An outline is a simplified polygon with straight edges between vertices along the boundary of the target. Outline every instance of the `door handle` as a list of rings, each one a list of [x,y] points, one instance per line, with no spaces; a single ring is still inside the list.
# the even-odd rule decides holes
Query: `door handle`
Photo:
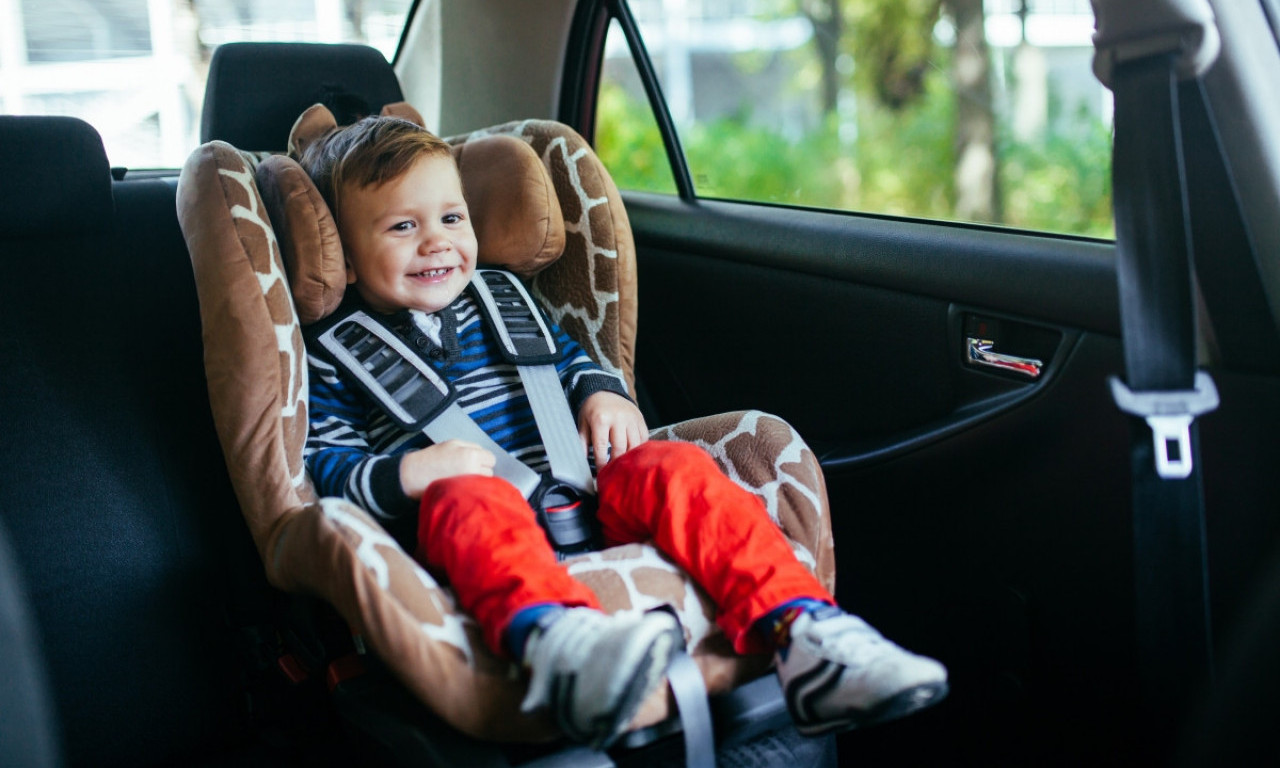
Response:
[[[1042,372],[1043,362],[1039,359],[1000,353],[993,351],[994,341],[970,336],[966,338],[968,359],[972,364],[1020,374],[1033,379],[1038,378]]]

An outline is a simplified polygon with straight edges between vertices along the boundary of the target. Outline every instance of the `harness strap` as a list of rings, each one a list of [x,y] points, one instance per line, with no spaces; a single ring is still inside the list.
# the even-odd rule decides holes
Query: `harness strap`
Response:
[[[474,442],[495,455],[495,475],[510,481],[527,498],[536,491],[542,479],[539,474],[510,455],[470,418],[456,402],[456,391],[448,381],[417,355],[388,327],[367,312],[355,311],[324,330],[316,338],[323,348],[357,380],[363,390],[404,430],[423,432],[436,443],[453,438]]]
[[[485,311],[484,315],[498,338],[505,358],[516,366],[535,418],[553,475],[558,480],[586,493],[594,493],[594,481],[586,455],[554,363],[559,360],[559,348],[544,317],[517,276],[503,270],[478,269],[473,276],[472,287]]]
[[[450,383],[410,349],[406,343],[380,320],[362,311],[354,311],[321,329],[314,338],[329,354],[386,413],[398,426],[407,431],[421,430],[456,400],[457,392]]]
[[[474,273],[470,286],[482,311],[481,316],[497,340],[503,358],[516,367],[547,455],[550,472],[539,474],[506,451],[467,414],[457,401],[457,390],[429,361],[418,355],[383,317],[357,310],[316,325],[308,333],[329,355],[401,429],[422,432],[436,444],[452,438],[477,443],[495,456],[494,474],[511,482],[532,505],[560,558],[597,547],[599,530],[594,520],[594,479],[555,364],[563,353],[549,323],[517,277],[503,270],[483,269]]]
[[[683,732],[685,752],[685,765],[689,768],[712,768],[716,765],[715,754],[715,743],[707,691],[701,671],[690,655],[683,650],[672,656],[667,672],[668,681],[676,702]]]
[[[462,408],[455,402],[436,415],[422,430],[435,444],[450,439],[459,439],[476,443],[490,452],[495,456],[494,474],[512,483],[527,500],[536,492],[542,481],[542,476],[507,452],[470,418]]]

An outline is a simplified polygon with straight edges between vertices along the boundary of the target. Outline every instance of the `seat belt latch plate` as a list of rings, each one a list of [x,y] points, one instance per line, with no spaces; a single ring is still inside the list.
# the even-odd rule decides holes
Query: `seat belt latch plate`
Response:
[[[1185,479],[1191,475],[1193,467],[1190,427],[1196,416],[1216,409],[1219,404],[1219,396],[1211,376],[1207,372],[1199,371],[1195,377],[1195,388],[1191,390],[1150,391],[1134,392],[1117,377],[1108,377],[1113,399],[1122,411],[1143,418],[1151,429],[1157,475],[1162,479]]]

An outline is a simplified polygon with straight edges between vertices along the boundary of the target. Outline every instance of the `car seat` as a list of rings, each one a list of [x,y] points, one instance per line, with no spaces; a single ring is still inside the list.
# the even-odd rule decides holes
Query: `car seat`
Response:
[[[493,656],[482,644],[476,624],[458,611],[449,593],[400,549],[369,514],[339,499],[318,499],[303,468],[301,450],[306,432],[306,370],[300,327],[334,306],[343,263],[332,255],[337,239],[331,216],[301,169],[282,156],[294,118],[263,106],[273,101],[263,92],[286,87],[276,98],[294,105],[330,100],[353,106],[347,120],[400,99],[394,73],[384,59],[361,46],[237,44],[218,48],[211,63],[202,141],[183,169],[178,190],[179,217],[191,254],[199,294],[211,405],[239,504],[272,583],[286,592],[315,594],[334,607],[368,651],[365,663],[385,668],[412,698],[447,724],[447,729],[411,714],[409,728],[383,729],[382,745],[401,752],[410,745],[437,762],[474,760],[474,754],[445,753],[464,734],[475,740],[536,743],[558,736],[547,716],[519,714],[524,682],[512,665]],[[477,230],[482,263],[501,263],[523,275],[555,320],[605,368],[619,372],[635,392],[636,261],[624,206],[606,170],[583,139],[566,125],[528,119],[452,137]],[[667,603],[679,614],[693,658],[718,706],[712,708],[722,746],[775,729],[788,720],[773,676],[760,678],[770,659],[735,655],[713,621],[711,608],[703,593],[651,546],[631,545],[572,558],[569,570],[593,588],[608,610],[641,610]],[[652,438],[693,441],[707,448],[730,477],[760,497],[802,558],[830,590],[834,585],[834,564],[825,488],[816,457],[785,421],[761,412],[737,412],[655,429]],[[662,690],[648,700],[634,723],[658,734],[670,723],[671,700]],[[347,714],[375,731],[389,718],[384,699]],[[790,752],[830,748],[830,741],[789,747]],[[500,223],[513,212],[523,212],[521,227]],[[340,688],[343,667],[331,665],[328,671]],[[276,75],[322,71],[322,79]]]

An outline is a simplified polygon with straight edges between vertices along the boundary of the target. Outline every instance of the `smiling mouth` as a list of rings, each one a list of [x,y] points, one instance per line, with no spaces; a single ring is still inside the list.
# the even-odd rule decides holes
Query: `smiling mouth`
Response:
[[[444,276],[448,274],[452,271],[453,267],[443,267],[445,268],[430,269],[410,275],[411,277],[420,278],[425,278],[429,279]]]

